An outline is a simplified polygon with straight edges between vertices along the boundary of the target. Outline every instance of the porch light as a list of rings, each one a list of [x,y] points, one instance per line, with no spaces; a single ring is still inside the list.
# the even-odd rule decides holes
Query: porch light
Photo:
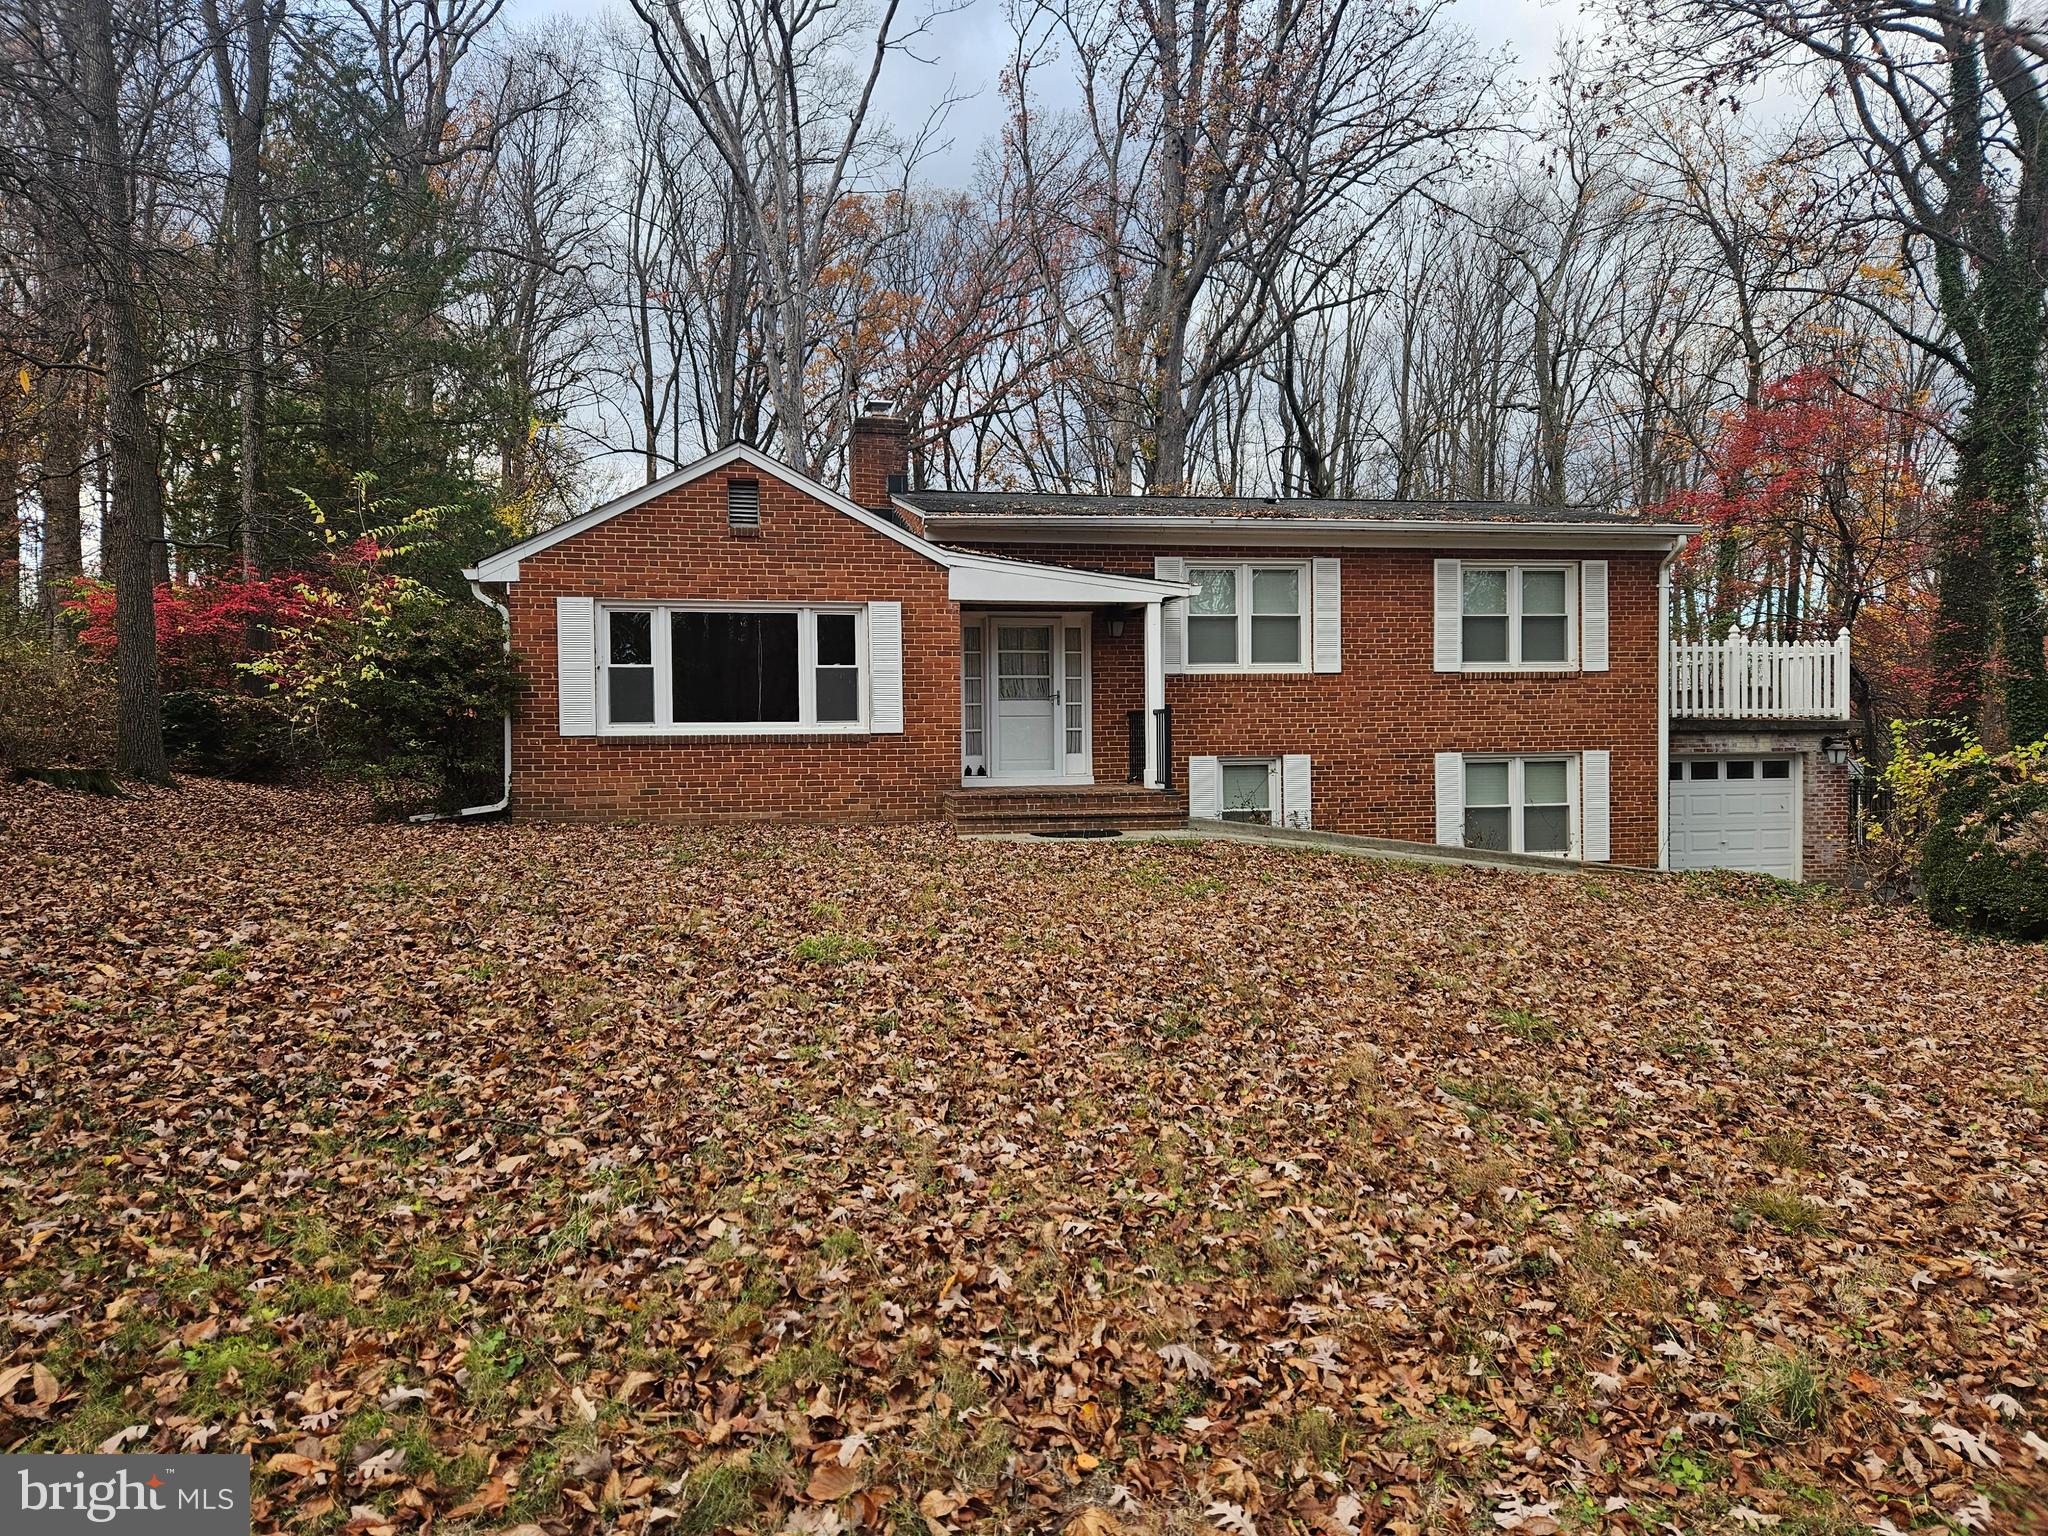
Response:
[[[1849,762],[1851,753],[1849,741],[1843,738],[1828,736],[1821,739],[1820,748],[1827,762],[1833,766],[1843,766]]]
[[[1121,613],[1115,613],[1110,616],[1107,622],[1108,635],[1115,640],[1123,637],[1125,626],[1125,620]]]

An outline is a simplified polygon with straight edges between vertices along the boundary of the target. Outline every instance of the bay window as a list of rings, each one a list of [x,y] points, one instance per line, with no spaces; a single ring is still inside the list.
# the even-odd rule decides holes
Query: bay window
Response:
[[[673,604],[604,607],[600,654],[605,730],[622,734],[692,734],[858,728],[864,718],[864,627],[859,610],[810,608],[703,608]]]

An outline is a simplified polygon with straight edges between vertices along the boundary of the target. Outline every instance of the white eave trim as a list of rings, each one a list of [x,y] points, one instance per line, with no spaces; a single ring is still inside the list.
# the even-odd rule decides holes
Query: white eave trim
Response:
[[[1092,515],[955,515],[920,512],[930,536],[975,542],[1039,541],[1049,536],[1072,542],[1175,545],[1214,543],[1259,546],[1497,547],[1502,546],[1674,550],[1703,529],[1699,525],[1590,522],[1507,522],[1490,520],[1265,518]]]
[[[736,443],[481,560],[463,573],[471,581],[516,583],[520,576],[520,562],[612,518],[705,475],[742,463],[774,478],[943,567],[951,564],[948,552],[776,460],[749,444]]]

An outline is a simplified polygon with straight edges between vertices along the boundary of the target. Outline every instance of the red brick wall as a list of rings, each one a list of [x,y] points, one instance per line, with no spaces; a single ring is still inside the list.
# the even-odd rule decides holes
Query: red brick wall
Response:
[[[1610,564],[1610,671],[1597,673],[1483,675],[1433,670],[1433,559],[1454,551],[1375,549],[1342,552],[1343,671],[1336,674],[1169,675],[1176,784],[1184,786],[1188,756],[1311,754],[1313,815],[1318,828],[1432,843],[1435,835],[1434,754],[1440,751],[1496,752],[1609,750],[1612,754],[1611,843],[1615,862],[1655,866],[1660,784],[1657,730],[1657,555],[1488,550],[1483,558],[1605,558]],[[1126,711],[1142,704],[1142,623],[1133,616],[1120,639],[1109,637],[1105,613],[1094,622],[1094,745],[1096,778],[1121,781],[1128,766]],[[989,553],[1150,576],[1157,553],[1236,559],[1308,559],[1328,549],[1201,550],[990,544]]]
[[[521,579],[508,588],[513,644],[528,685],[514,722],[512,809],[517,816],[554,818],[629,816],[683,821],[792,820],[909,820],[937,816],[941,791],[959,784],[958,618],[940,566],[748,465],[732,472],[760,482],[762,525],[758,533],[735,534],[726,527],[725,473],[712,473],[521,561]],[[558,594],[614,600],[849,602],[892,599],[903,604],[905,729],[903,734],[676,738],[562,737],[558,732],[554,612]]]

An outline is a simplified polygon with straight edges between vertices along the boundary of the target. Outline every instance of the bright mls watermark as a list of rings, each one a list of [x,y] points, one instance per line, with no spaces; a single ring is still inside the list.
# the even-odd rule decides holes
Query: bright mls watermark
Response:
[[[245,1456],[208,1454],[155,1456],[137,1455],[0,1455],[0,1532],[13,1536],[71,1536],[75,1533],[151,1533],[155,1536],[246,1536],[250,1529],[250,1462]]]

